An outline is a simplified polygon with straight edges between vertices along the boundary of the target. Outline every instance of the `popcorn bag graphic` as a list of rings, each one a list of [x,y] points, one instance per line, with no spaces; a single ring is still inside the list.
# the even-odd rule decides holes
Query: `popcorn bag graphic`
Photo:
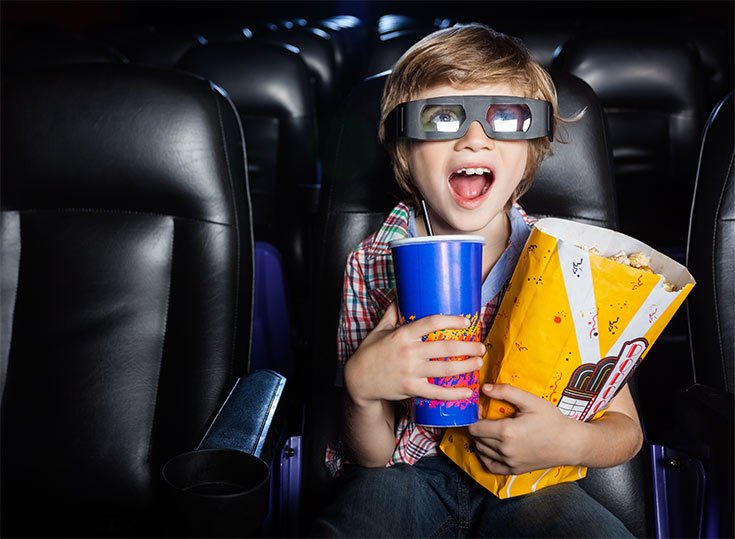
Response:
[[[479,378],[481,383],[508,383],[553,402],[562,413],[577,420],[588,421],[600,417],[640,363],[695,284],[694,280],[685,267],[637,240],[611,230],[549,217],[538,221],[524,248],[485,342],[487,350]],[[445,453],[477,481],[499,497],[504,498],[530,493],[550,485],[580,479],[586,475],[586,467],[559,466],[518,475],[498,475],[487,472],[475,453],[474,441],[465,428],[447,428],[440,446]],[[486,419],[497,419],[515,414],[513,405],[480,395]],[[641,253],[647,267],[640,269],[608,258],[621,251]]]

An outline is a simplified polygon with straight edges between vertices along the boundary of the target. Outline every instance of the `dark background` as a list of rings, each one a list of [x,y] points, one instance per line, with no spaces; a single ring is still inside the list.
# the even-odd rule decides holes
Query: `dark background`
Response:
[[[164,23],[186,20],[217,19],[233,17],[256,19],[289,16],[316,18],[345,14],[358,16],[369,25],[373,25],[380,15],[388,13],[400,13],[429,18],[451,16],[465,21],[476,20],[501,27],[506,24],[548,24],[552,30],[552,24],[572,25],[616,22],[621,25],[649,25],[653,30],[665,23],[704,25],[727,29],[732,37],[735,1],[598,1],[575,1],[569,2],[547,1],[416,1],[221,1],[23,1],[7,0],[0,3],[0,19],[5,24],[21,24],[32,23],[57,25],[73,31],[80,31],[90,24],[114,21]]]

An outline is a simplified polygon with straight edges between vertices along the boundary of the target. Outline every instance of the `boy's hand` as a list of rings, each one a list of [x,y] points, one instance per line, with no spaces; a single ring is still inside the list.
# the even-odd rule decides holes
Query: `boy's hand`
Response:
[[[444,329],[463,329],[468,327],[469,320],[460,316],[435,315],[417,320],[396,329],[399,319],[397,304],[393,302],[377,325],[366,337],[345,365],[345,385],[351,399],[358,405],[380,400],[396,401],[411,397],[418,397],[441,400],[457,400],[469,398],[473,392],[468,388],[444,388],[430,383],[426,378],[451,376],[477,370],[481,367],[485,348],[481,342],[449,341],[422,341],[422,337],[434,331]],[[430,358],[457,357],[455,356],[470,356],[467,360],[444,361],[430,361]]]
[[[511,417],[494,420],[481,419],[476,423],[468,427],[470,433],[475,439],[475,445],[478,457],[489,472],[500,474],[518,474],[559,465],[572,465],[578,463],[578,451],[583,424],[567,417],[552,403],[528,392],[507,384],[484,384],[481,390],[489,397],[507,402],[516,407],[517,413]]]

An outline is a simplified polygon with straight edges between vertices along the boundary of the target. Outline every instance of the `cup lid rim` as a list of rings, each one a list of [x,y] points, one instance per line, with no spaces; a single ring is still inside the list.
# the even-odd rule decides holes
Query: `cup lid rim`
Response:
[[[452,241],[458,242],[477,243],[485,244],[485,238],[480,235],[435,235],[431,236],[409,237],[396,239],[389,242],[389,247],[391,248],[404,245],[417,244],[421,244]]]

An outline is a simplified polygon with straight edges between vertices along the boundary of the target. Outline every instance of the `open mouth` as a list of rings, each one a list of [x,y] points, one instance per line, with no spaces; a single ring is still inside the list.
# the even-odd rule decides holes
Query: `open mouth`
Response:
[[[449,184],[452,192],[455,198],[460,205],[466,205],[480,199],[487,193],[493,182],[494,176],[490,169],[482,167],[476,168],[463,168],[456,171],[450,175]]]

